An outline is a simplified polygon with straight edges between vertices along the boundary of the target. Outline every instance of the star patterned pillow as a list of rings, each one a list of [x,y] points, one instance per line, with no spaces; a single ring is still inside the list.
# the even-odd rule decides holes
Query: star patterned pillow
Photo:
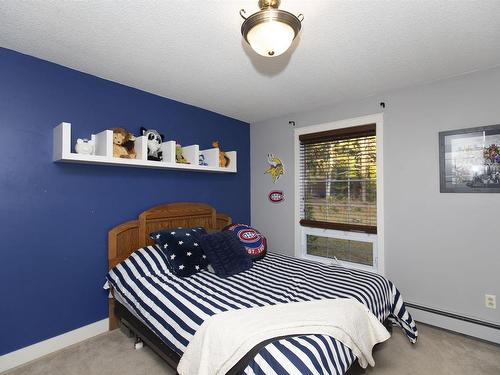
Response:
[[[154,240],[156,244],[165,254],[168,262],[168,266],[171,272],[176,275],[182,277],[187,277],[207,268],[208,264],[208,260],[201,247],[199,241],[200,236],[207,233],[203,227],[189,228],[174,228],[164,229],[150,233],[150,237]]]

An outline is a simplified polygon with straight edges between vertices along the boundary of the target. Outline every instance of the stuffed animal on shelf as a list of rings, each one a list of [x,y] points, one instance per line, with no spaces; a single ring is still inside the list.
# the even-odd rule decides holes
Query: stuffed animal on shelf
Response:
[[[164,140],[164,136],[157,131],[153,129],[147,129],[141,126],[140,130],[140,134],[145,137],[146,137],[147,141],[147,146],[148,150],[147,157],[148,160],[159,161],[163,161],[163,154],[161,150],[161,146]]]
[[[113,128],[113,157],[119,158],[136,159],[135,144],[135,136],[127,131],[123,128]]]
[[[219,163],[220,167],[228,167],[230,162],[230,160],[229,158],[224,151],[221,150],[219,146],[219,141],[215,141],[212,143],[212,147],[215,148],[219,148]]]
[[[176,161],[177,163],[186,164],[190,164],[184,157],[182,153],[182,147],[180,144],[176,144]]]
[[[82,138],[78,138],[76,143],[75,148],[76,153],[86,155],[94,155],[95,153],[95,140],[93,139],[89,140],[86,138],[80,139]]]

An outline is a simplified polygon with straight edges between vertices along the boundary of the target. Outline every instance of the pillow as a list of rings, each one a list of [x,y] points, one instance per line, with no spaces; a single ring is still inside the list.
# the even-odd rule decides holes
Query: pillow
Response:
[[[223,230],[232,231],[236,233],[240,242],[243,245],[253,261],[261,259],[266,255],[267,249],[267,241],[265,237],[259,232],[255,229],[247,225],[243,224],[233,224],[225,227]]]
[[[242,246],[235,233],[231,231],[225,231],[212,234],[203,235],[200,239],[201,245],[216,275],[225,278],[247,270],[251,268],[253,264],[251,259],[244,247]]]
[[[153,246],[148,246],[137,250],[124,260],[118,264],[122,267],[129,270],[134,274],[136,274],[142,277],[169,272],[170,269],[168,263],[166,255],[155,245]],[[115,270],[117,266],[114,266],[110,272]]]
[[[202,249],[199,240],[201,235],[206,234],[205,228],[201,227],[195,228],[178,228],[164,229],[150,233],[150,237],[155,241],[157,245],[164,253],[168,262],[168,266],[171,272],[176,275],[182,277],[186,277],[207,268],[208,262],[207,258]]]

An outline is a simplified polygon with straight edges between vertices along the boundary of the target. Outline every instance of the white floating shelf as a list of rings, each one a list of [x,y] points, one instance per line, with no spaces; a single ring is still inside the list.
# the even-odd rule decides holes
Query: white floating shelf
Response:
[[[175,141],[167,141],[162,144],[162,148],[164,161],[155,161],[147,160],[147,142],[145,137],[137,137],[135,143],[136,159],[117,158],[113,157],[113,132],[109,129],[95,135],[91,135],[91,139],[95,140],[95,155],[85,155],[72,152],[71,135],[71,124],[63,122],[53,129],[53,161],[57,162],[110,165],[145,168],[186,170],[208,172],[237,173],[237,155],[236,151],[225,152],[230,160],[229,166],[225,168],[219,167],[219,149],[215,148],[199,151],[199,145],[192,145],[183,147],[183,156],[192,164],[183,164],[175,162]],[[203,166],[198,164],[200,154],[204,155],[207,166]]]

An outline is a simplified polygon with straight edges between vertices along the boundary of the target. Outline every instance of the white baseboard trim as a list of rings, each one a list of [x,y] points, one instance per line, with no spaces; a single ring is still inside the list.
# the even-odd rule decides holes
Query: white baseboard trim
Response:
[[[37,343],[6,354],[0,357],[0,373],[21,365],[74,344],[78,343],[85,340],[105,332],[109,330],[109,319],[107,318],[93,323],[65,333]]]
[[[448,317],[425,311],[414,308],[408,307],[408,310],[417,323],[417,329],[418,327],[418,322],[420,322],[463,334],[498,344],[500,344],[500,330],[483,326],[476,324]]]

